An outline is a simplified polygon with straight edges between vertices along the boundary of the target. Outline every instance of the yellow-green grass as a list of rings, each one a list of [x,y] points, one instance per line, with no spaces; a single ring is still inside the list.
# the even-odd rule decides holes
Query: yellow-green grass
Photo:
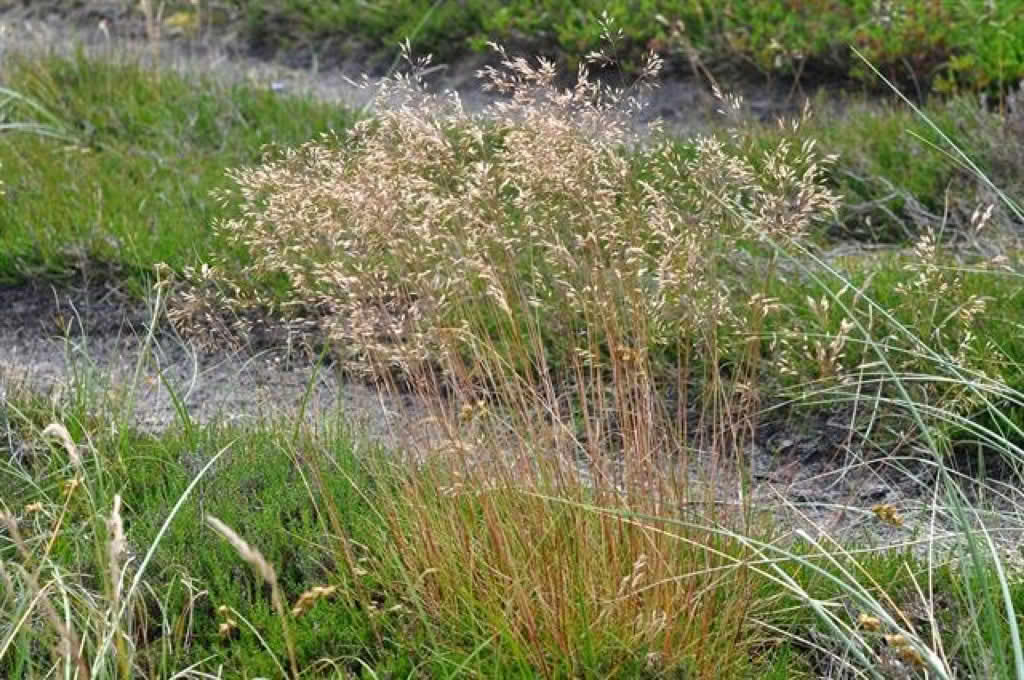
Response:
[[[6,109],[8,120],[49,124],[56,119],[64,135],[62,139],[14,129],[0,134],[0,174],[5,192],[0,208],[4,246],[0,255],[0,279],[9,282],[31,276],[59,276],[83,261],[107,262],[135,275],[162,260],[179,267],[212,248],[209,224],[223,212],[209,194],[225,184],[224,168],[233,164],[255,162],[269,143],[298,143],[334,128],[345,128],[354,118],[353,114],[328,104],[279,95],[251,86],[222,86],[198,77],[193,83],[174,73],[156,75],[130,63],[114,66],[82,57],[31,59],[8,54],[4,67],[4,85],[48,112],[47,118],[23,104]]]

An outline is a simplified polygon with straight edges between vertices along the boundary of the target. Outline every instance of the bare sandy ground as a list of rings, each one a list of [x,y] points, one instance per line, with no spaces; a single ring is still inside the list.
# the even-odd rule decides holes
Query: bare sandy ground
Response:
[[[193,421],[201,423],[216,420],[249,424],[269,417],[292,418],[303,408],[309,418],[339,415],[382,443],[397,444],[430,431],[425,410],[412,397],[386,394],[359,383],[342,381],[329,365],[319,366],[285,346],[253,347],[237,351],[201,351],[174,333],[166,322],[159,318],[151,335],[152,311],[107,281],[81,278],[61,284],[38,282],[0,289],[0,394],[26,388],[57,400],[70,397],[75,390],[99,391],[98,403],[104,403],[103,394],[109,393],[111,404],[132,390],[135,426],[155,433],[181,422],[176,397]]]

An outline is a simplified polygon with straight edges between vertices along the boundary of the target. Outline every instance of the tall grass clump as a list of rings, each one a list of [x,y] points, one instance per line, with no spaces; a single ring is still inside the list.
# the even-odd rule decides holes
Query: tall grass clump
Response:
[[[739,677],[758,661],[759,639],[749,616],[771,605],[746,566],[751,550],[733,537],[698,527],[677,536],[649,522],[593,511],[596,506],[662,518],[698,508],[710,525],[741,527],[766,539],[745,501],[741,460],[756,426],[763,355],[759,333],[776,308],[765,292],[777,262],[773,244],[788,244],[834,211],[838,200],[819,180],[831,159],[786,139],[764,153],[715,137],[701,138],[686,157],[654,131],[635,129],[631,118],[662,65],[652,53],[633,88],[609,89],[581,66],[573,86],[561,90],[553,63],[510,57],[496,45],[502,66],[481,71],[483,86],[505,96],[481,116],[468,115],[455,94],[430,95],[419,77],[430,61],[407,59],[412,71],[383,81],[374,116],[347,132],[267,155],[262,165],[229,171],[237,189],[220,197],[240,206],[239,217],[215,225],[242,258],[223,256],[191,269],[171,315],[178,325],[193,332],[222,328],[245,335],[255,311],[325,336],[345,371],[426,397],[433,410],[424,441],[388,473],[402,492],[381,507],[391,531],[392,561],[407,578],[414,612],[439,632],[439,644],[457,646],[472,621],[472,658],[511,659],[548,677],[677,669],[704,678]],[[706,471],[693,482],[692,467]],[[590,65],[608,61],[594,53]]]
[[[508,95],[482,116],[466,115],[456,95],[427,95],[418,76],[428,61],[413,63],[413,74],[389,79],[380,88],[377,115],[345,133],[272,154],[261,165],[229,171],[238,191],[222,194],[224,201],[241,201],[241,217],[220,222],[216,229],[247,258],[218,257],[187,273],[195,286],[182,297],[173,317],[182,326],[212,320],[228,310],[268,309],[297,323],[316,323],[351,371],[443,381],[448,388],[499,398],[547,382],[563,397],[568,387],[598,399],[595,380],[621,374],[617,383],[669,380],[682,396],[695,387],[748,395],[761,357],[749,339],[773,308],[764,293],[777,258],[763,243],[794,241],[835,208],[838,199],[818,182],[830,159],[819,157],[811,142],[795,147],[786,139],[766,152],[737,153],[728,142],[710,136],[697,141],[690,158],[654,137],[643,147],[629,120],[638,102],[631,91],[610,89],[592,80],[582,67],[573,88],[558,90],[554,65],[543,60],[537,65],[502,54],[504,68],[481,71],[485,87]],[[638,88],[651,84],[661,64],[652,54]],[[722,364],[729,363],[727,387]]]

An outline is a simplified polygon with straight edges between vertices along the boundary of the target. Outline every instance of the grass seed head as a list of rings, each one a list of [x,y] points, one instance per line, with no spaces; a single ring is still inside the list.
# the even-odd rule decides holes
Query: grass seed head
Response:
[[[127,547],[121,513],[121,497],[118,493],[115,497],[111,514],[107,522],[108,534],[108,555],[109,565],[115,602],[119,602],[121,593],[121,576],[124,556],[127,551]]]
[[[78,448],[74,442],[68,430],[62,424],[56,423],[52,423],[42,430],[42,437],[48,437],[52,436],[59,439],[68,455],[70,463],[78,470],[82,470],[82,460]]]
[[[207,515],[206,519],[208,524],[231,544],[242,559],[249,564],[261,577],[265,583],[273,586],[277,585],[277,576],[273,567],[258,550],[254,548],[229,527],[216,517]]]
[[[302,593],[291,610],[292,615],[297,618],[311,610],[318,600],[330,597],[336,592],[338,586],[317,586]]]

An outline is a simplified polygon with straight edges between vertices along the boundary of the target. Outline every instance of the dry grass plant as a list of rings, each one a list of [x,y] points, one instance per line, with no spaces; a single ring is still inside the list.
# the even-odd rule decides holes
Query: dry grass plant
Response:
[[[468,115],[456,94],[430,94],[420,78],[431,62],[407,57],[411,70],[380,84],[375,114],[346,133],[267,155],[262,165],[229,171],[238,190],[220,196],[227,203],[241,202],[240,217],[216,224],[220,236],[249,257],[243,268],[225,257],[185,273],[190,282],[169,310],[177,326],[192,334],[220,326],[227,310],[243,336],[253,309],[326,334],[346,370],[394,389],[413,389],[434,405],[435,447],[413,451],[391,472],[399,481],[399,501],[382,509],[393,531],[395,559],[407,575],[416,610],[429,622],[474,620],[520,648],[545,676],[557,675],[560,662],[579,670],[611,650],[646,650],[652,668],[691,668],[695,677],[720,678],[741,670],[761,638],[748,626],[751,612],[766,606],[744,564],[751,553],[742,542],[707,529],[666,532],[654,524],[591,511],[596,506],[658,518],[692,511],[708,526],[728,526],[766,537],[748,514],[741,456],[758,419],[759,332],[775,304],[761,290],[776,266],[765,245],[792,242],[835,209],[838,200],[821,182],[830,158],[819,157],[813,145],[788,143],[752,157],[736,151],[736,140],[700,138],[689,159],[657,134],[635,130],[631,121],[646,87],[653,87],[662,62],[652,53],[635,89],[609,89],[581,66],[574,86],[560,90],[554,63],[511,57],[495,45],[502,66],[481,71],[484,87],[506,95],[481,117]],[[739,250],[753,252],[754,274],[734,266]],[[606,39],[618,39],[606,19]],[[590,64],[609,61],[595,53]]]
[[[573,89],[558,90],[554,64],[509,57],[498,49],[504,68],[483,70],[484,87],[509,95],[482,116],[468,116],[454,94],[428,95],[419,76],[430,61],[412,62],[413,74],[385,80],[378,97],[378,114],[344,135],[270,155],[261,166],[230,171],[238,191],[221,196],[227,203],[240,199],[242,216],[216,225],[223,238],[252,257],[242,270],[229,260],[208,262],[186,274],[192,283],[170,316],[187,330],[216,326],[226,310],[235,311],[244,335],[248,310],[270,311],[298,325],[318,324],[348,369],[386,380],[400,375],[425,390],[456,391],[475,404],[481,395],[511,404],[542,395],[544,416],[564,420],[566,394],[576,391],[590,405],[580,418],[585,428],[593,424],[595,411],[627,413],[608,404],[609,386],[635,396],[668,377],[682,395],[677,406],[685,411],[692,386],[709,389],[705,421],[720,434],[744,419],[725,413],[745,401],[747,414],[756,411],[754,380],[760,359],[753,338],[774,306],[751,282],[771,278],[772,258],[755,259],[763,276],[737,276],[733,264],[739,243],[799,239],[813,222],[833,210],[838,200],[819,183],[830,158],[819,158],[811,143],[794,149],[787,141],[753,161],[711,137],[698,140],[694,158],[684,159],[667,143],[655,143],[631,156],[622,150],[639,142],[628,120],[639,102],[627,92],[593,82],[583,66]],[[718,365],[736,342],[750,350],[726,381]],[[652,83],[661,65],[652,54],[640,85]],[[286,280],[284,299],[267,283]]]

